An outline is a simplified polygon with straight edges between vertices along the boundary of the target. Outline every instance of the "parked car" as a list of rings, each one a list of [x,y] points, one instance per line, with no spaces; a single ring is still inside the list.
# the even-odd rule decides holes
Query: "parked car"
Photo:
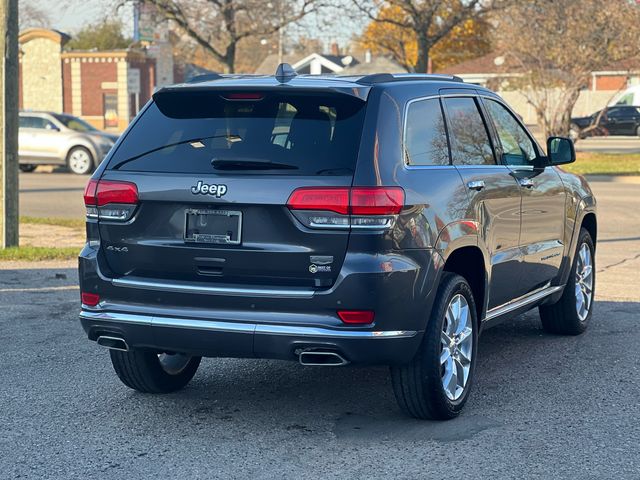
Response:
[[[61,114],[50,112],[40,112],[24,111],[19,113],[19,158],[20,170],[24,172],[31,172],[39,165],[65,165],[75,174],[87,174],[92,172],[105,157],[119,136],[99,130],[80,118],[67,114]]]
[[[634,85],[619,93],[612,98],[608,105],[610,107],[619,105],[636,106],[640,106],[640,85]]]
[[[596,112],[589,116],[572,118],[571,123],[570,137],[575,140],[579,138],[584,138],[588,136],[619,135],[636,136],[640,136],[640,107],[630,106],[612,106]],[[596,127],[585,131],[588,127],[592,126]]]
[[[576,160],[570,139],[550,137],[545,153],[506,103],[496,93],[450,76],[377,74],[360,77],[298,76],[284,65],[275,77],[217,77],[201,82],[160,89],[94,174],[86,187],[87,242],[80,255],[81,323],[90,340],[109,348],[114,370],[126,386],[147,393],[165,393],[183,388],[196,373],[202,356],[292,359],[305,366],[390,365],[393,390],[402,410],[415,418],[449,419],[459,414],[469,396],[478,354],[478,337],[484,328],[538,306],[545,331],[572,335],[584,333],[592,314],[595,283],[596,201],[586,181],[557,167]]]

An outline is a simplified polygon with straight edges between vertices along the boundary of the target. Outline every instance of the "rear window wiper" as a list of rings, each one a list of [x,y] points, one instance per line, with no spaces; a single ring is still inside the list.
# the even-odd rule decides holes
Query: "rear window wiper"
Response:
[[[232,160],[214,159],[210,162],[214,168],[218,170],[296,170],[300,168],[294,165],[273,162],[252,160]]]
[[[190,143],[193,148],[201,148],[205,147],[204,141],[219,138],[227,138],[228,141],[233,143],[241,141],[243,140],[240,136],[231,134],[221,134],[223,135],[218,135],[203,137],[199,137],[163,145],[126,159],[121,161],[114,165],[111,169],[116,170],[124,165],[147,155],[166,149]]]

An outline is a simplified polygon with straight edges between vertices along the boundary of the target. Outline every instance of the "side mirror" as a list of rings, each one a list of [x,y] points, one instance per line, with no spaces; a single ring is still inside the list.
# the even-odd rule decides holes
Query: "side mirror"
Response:
[[[549,165],[561,165],[575,162],[576,158],[575,148],[573,143],[569,138],[561,137],[549,137],[547,141],[547,147],[548,161]]]

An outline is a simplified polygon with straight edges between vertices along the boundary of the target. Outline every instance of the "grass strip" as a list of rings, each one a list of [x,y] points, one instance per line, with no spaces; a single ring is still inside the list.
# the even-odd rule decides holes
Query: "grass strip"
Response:
[[[572,173],[594,175],[640,175],[640,154],[616,154],[588,152],[578,152],[576,162],[562,167],[565,170]]]
[[[18,219],[21,224],[32,224],[49,225],[66,227],[84,229],[85,225],[85,219],[81,218],[80,219],[72,218],[63,218],[41,217],[22,216]]]
[[[21,247],[12,247],[4,249],[0,249],[0,261],[34,261],[49,260],[65,260],[77,258],[81,248],[75,247],[63,247],[59,248],[53,247],[43,247],[23,246]]]

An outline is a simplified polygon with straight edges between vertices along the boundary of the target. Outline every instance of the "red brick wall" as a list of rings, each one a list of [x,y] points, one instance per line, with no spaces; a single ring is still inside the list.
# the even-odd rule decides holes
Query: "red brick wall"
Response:
[[[102,82],[117,82],[117,65],[115,62],[95,63],[95,61],[91,63],[85,62],[81,64],[82,102],[82,114],[88,116],[103,116],[103,93],[117,93],[117,90],[102,90]]]
[[[71,64],[66,62],[63,60],[62,66],[63,96],[63,112],[72,114],[72,94],[71,71]]]
[[[596,76],[596,90],[607,90],[611,91],[620,90],[624,90],[627,86],[627,76]]]

